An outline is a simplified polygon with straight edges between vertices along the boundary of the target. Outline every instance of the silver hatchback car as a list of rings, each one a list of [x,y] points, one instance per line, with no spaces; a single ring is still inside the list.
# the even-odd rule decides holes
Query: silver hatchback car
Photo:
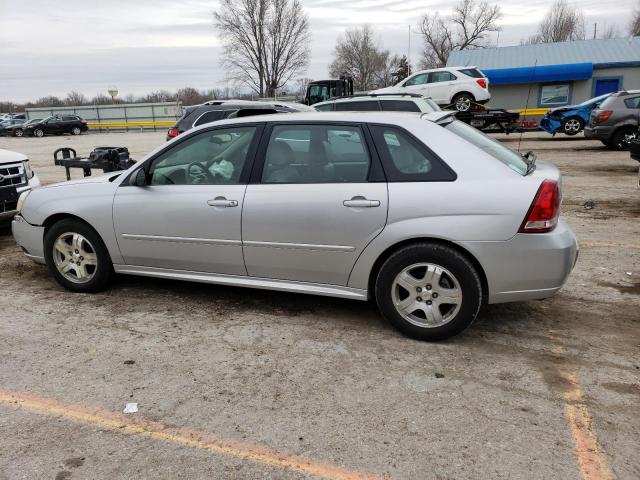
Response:
[[[406,335],[423,340],[443,339],[459,333],[473,322],[482,304],[548,298],[562,287],[576,261],[578,250],[575,235],[559,217],[562,181],[555,166],[518,153],[441,111],[428,114],[326,112],[250,117],[205,124],[163,145],[127,171],[48,186],[22,195],[13,227],[14,237],[29,258],[47,264],[53,276],[64,288],[81,293],[104,289],[114,272],[366,300],[374,297],[383,315]]]

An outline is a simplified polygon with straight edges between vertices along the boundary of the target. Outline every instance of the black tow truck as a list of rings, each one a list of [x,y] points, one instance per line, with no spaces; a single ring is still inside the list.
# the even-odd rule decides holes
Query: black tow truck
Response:
[[[519,118],[519,113],[498,109],[487,108],[483,105],[474,102],[471,109],[465,112],[457,111],[456,118],[465,123],[485,132],[500,132],[509,134],[520,129]],[[345,75],[335,79],[312,81],[307,86],[304,99],[300,102],[310,106],[324,101],[339,98],[358,96],[358,92],[354,94],[354,83],[353,78]],[[455,110],[455,105],[448,105],[443,108]],[[418,94],[404,94],[413,96]],[[361,95],[370,95],[363,92]]]

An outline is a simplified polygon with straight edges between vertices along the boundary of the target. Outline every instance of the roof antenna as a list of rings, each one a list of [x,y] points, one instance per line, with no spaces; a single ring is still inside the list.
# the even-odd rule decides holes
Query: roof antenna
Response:
[[[535,73],[538,61],[537,57],[536,59],[533,68],[531,81],[529,85],[528,93],[525,108],[525,116],[526,118],[530,98],[531,90],[533,83],[535,79]],[[524,132],[524,131],[523,127],[521,130],[517,149],[519,153],[521,150],[521,144]]]

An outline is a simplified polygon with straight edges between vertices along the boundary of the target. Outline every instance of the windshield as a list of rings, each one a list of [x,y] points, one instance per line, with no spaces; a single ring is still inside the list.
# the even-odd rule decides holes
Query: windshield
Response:
[[[495,158],[516,172],[524,176],[527,172],[528,165],[522,155],[501,143],[501,142],[486,135],[480,131],[460,121],[456,120],[446,125],[445,128],[461,137]]]
[[[608,97],[609,97],[610,94],[605,94],[588,100],[583,102],[578,105],[580,107],[589,106],[601,102]]]
[[[39,122],[43,120],[38,118],[37,118],[35,119],[31,119],[26,122],[27,125],[32,124],[38,123]]]

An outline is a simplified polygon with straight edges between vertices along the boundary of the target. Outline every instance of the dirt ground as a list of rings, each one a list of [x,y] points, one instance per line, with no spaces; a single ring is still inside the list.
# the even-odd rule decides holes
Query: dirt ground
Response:
[[[461,336],[445,343],[423,343],[404,338],[383,321],[373,305],[354,301],[122,276],[109,291],[91,296],[62,291],[44,268],[25,259],[6,229],[0,232],[0,469],[0,479],[229,478],[555,479],[640,478],[640,195],[637,163],[625,152],[609,152],[600,143],[537,133],[499,138],[557,164],[564,174],[563,214],[582,244],[579,260],[563,291],[550,300],[484,307],[477,322]],[[64,180],[64,170],[54,166],[50,154],[58,146],[74,146],[82,155],[99,145],[127,146],[136,159],[164,141],[164,133],[128,132],[39,139],[0,139],[0,147],[27,153],[45,184]],[[139,412],[122,416],[126,402],[137,402]]]

